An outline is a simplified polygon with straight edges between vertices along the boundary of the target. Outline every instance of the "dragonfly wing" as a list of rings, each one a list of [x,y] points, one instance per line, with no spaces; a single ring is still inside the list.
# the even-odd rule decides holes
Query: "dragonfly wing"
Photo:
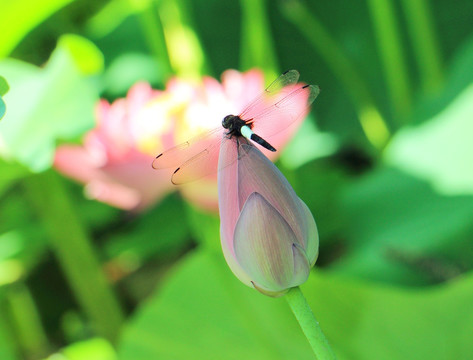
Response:
[[[206,150],[207,148],[212,147],[214,143],[220,140],[224,129],[221,126],[210,131],[194,137],[183,143],[169,149],[158,155],[152,163],[152,167],[155,169],[159,169],[176,168],[192,158]]]
[[[268,107],[262,109],[260,113],[255,115],[253,131],[264,138],[274,135],[285,129],[299,119],[307,115],[309,111],[310,105],[320,93],[319,87],[314,85],[288,85],[282,92],[283,95],[279,100]]]
[[[181,164],[174,172],[171,179],[172,183],[176,185],[181,185],[200,179],[217,171],[218,167],[219,151],[222,138],[222,137],[216,139],[208,146]]]
[[[253,146],[246,138],[237,136],[229,137],[223,135],[220,139],[211,146],[200,152],[180,166],[174,173],[171,180],[173,184],[178,185],[185,184],[215,173],[233,164],[236,160],[241,158],[248,153],[247,148],[240,146],[243,144]],[[227,151],[231,151],[232,153],[219,159],[221,147],[225,147]]]
[[[282,74],[275,80],[257,97],[242,111],[239,115],[241,119],[246,120],[251,119],[255,117],[265,109],[272,104],[277,102],[287,95],[286,93],[288,86],[296,84],[300,76],[298,70],[289,70]]]

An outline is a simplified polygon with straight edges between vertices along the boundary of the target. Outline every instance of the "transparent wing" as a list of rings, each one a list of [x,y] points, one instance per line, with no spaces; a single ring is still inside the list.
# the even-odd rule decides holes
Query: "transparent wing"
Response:
[[[208,148],[213,146],[216,142],[220,143],[223,132],[223,127],[219,127],[194,137],[185,142],[171,148],[158,155],[152,163],[152,167],[155,169],[177,168],[188,160],[196,156],[204,151]]]
[[[238,137],[234,136],[230,138],[222,134],[222,137],[216,142],[182,164],[174,173],[171,180],[173,184],[180,185],[188,183],[202,178],[215,173],[232,164],[238,159],[246,155],[247,151],[239,145],[244,144],[251,145],[247,139],[243,137]],[[219,160],[219,157],[221,142],[228,141],[232,142],[231,149],[235,149],[235,156],[226,156]]]
[[[171,179],[171,182],[176,185],[181,185],[200,179],[217,171],[220,145],[223,137],[218,138],[211,144],[202,145],[202,150],[184,161],[179,166],[174,172]],[[202,141],[198,144],[202,143]]]
[[[253,131],[265,139],[282,131],[301,118],[307,115],[311,105],[320,92],[319,87],[314,85],[305,85],[297,84],[287,86],[282,92],[283,96],[276,102],[263,109],[253,117]]]
[[[176,168],[171,180],[175,184],[184,184],[201,178],[216,172],[218,163],[219,170],[230,165],[245,154],[239,144],[243,142],[250,144],[245,138],[236,136],[228,139],[224,134],[226,130],[221,126],[208,132],[195,137],[185,142],[167,150],[157,156],[152,165],[154,169]],[[262,94],[253,100],[239,115],[242,120],[252,121],[254,125],[253,130],[262,137],[268,137],[283,130],[295,121],[308,113],[310,105],[320,93],[318,86],[298,84],[299,74],[297,70],[288,70],[269,85]],[[238,154],[233,157],[226,157],[225,162],[219,161],[219,152],[222,141],[234,141]]]
[[[239,114],[240,118],[244,120],[252,119],[269,106],[277,102],[287,95],[287,91],[284,90],[289,86],[296,84],[299,79],[300,73],[296,70],[288,70],[281,75],[275,80],[257,97]]]

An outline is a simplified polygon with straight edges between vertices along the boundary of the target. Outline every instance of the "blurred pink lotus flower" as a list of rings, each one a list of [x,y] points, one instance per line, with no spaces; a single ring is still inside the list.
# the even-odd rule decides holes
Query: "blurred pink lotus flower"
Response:
[[[119,99],[111,104],[104,100],[100,101],[96,109],[97,126],[85,136],[83,146],[71,145],[62,145],[57,148],[54,161],[55,168],[67,176],[86,184],[85,192],[89,197],[109,204],[126,210],[145,208],[156,201],[172,188],[165,174],[156,174],[150,167],[152,155],[141,152],[137,145],[138,141],[140,117],[147,115],[147,106],[151,100],[163,96],[163,92],[153,90],[147,83],[138,83],[129,90],[126,99]],[[168,134],[163,131],[162,138]]]
[[[222,145],[220,156],[223,162],[227,156],[233,157],[243,153],[234,164],[221,170],[218,177],[221,242],[226,261],[233,272],[242,282],[269,296],[281,296],[290,289],[305,282],[318,256],[318,233],[314,219],[309,209],[296,194],[286,179],[273,163],[266,158],[256,147],[243,140],[238,148],[235,141],[227,141]]]
[[[178,190],[190,201],[202,208],[212,211],[217,211],[217,175],[210,176],[199,181],[177,187],[171,184],[171,172],[152,170],[151,164],[155,156],[164,150],[183,142],[198,134],[220,126],[223,117],[229,114],[236,114],[264,90],[264,81],[262,71],[253,70],[243,73],[233,70],[226,70],[222,75],[222,84],[210,77],[204,77],[201,82],[172,78],[163,91],[153,90],[147,83],[138,83],[129,90],[126,98],[118,99],[111,104],[104,100],[100,101],[96,110],[97,126],[86,135],[82,146],[76,145],[60,145],[56,152],[54,164],[56,169],[67,176],[86,184],[85,191],[89,197],[123,209],[132,210],[142,210],[157,202],[168,192]],[[286,131],[280,131],[270,138],[271,143],[279,150],[287,143],[302,122],[303,116],[292,124],[282,115],[275,124]],[[278,153],[269,153],[268,157],[274,160]]]

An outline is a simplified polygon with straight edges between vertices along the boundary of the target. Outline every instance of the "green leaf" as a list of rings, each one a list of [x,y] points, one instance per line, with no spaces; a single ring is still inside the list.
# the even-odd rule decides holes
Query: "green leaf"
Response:
[[[309,346],[284,299],[266,297],[238,282],[232,275],[220,257],[216,257],[207,252],[199,251],[184,259],[165,284],[152,298],[140,307],[125,327],[118,351],[120,360],[164,359],[314,359]],[[317,319],[339,359],[361,360],[452,359],[471,359],[473,355],[470,338],[473,331],[473,317],[471,309],[473,298],[473,275],[465,277],[448,284],[415,290],[400,289],[359,281],[348,280],[328,272],[314,271],[302,288]]]
[[[104,65],[104,60],[103,55],[97,47],[90,41],[82,37],[72,34],[62,35],[59,41],[56,51],[65,51],[65,56],[69,56],[73,60],[75,65],[80,72],[85,75],[94,75],[103,71]]]
[[[0,121],[4,116],[6,111],[6,107],[5,103],[0,95]]]
[[[9,90],[9,86],[6,80],[3,76],[0,76],[0,96],[4,96],[8,91]]]
[[[220,221],[218,214],[201,209],[186,202],[187,207],[186,208],[187,221],[192,231],[192,233],[198,243],[220,253],[221,249],[219,238],[220,228]]]
[[[72,2],[74,0],[49,0],[45,1],[25,0],[20,0],[16,1],[0,1],[2,30],[0,34],[0,58],[9,54],[30,31],[58,10]],[[18,20],[21,13],[21,21]]]
[[[116,234],[112,234],[105,245],[105,250],[109,258],[122,256],[136,258],[141,262],[145,262],[151,257],[155,257],[156,255],[168,258],[182,250],[188,243],[188,227],[186,223],[182,221],[182,214],[184,210],[182,203],[174,193],[162,200],[158,206],[127,223],[126,225],[119,228]]]
[[[69,360],[81,360],[85,359],[92,360],[116,360],[116,355],[112,345],[104,339],[100,338],[94,338],[83,341],[74,343],[68,346],[61,351],[65,358]]]
[[[341,220],[338,197],[341,190],[349,180],[343,169],[327,159],[326,160],[320,159],[321,160],[311,162],[297,169],[293,179],[289,179],[297,194],[306,204],[311,211],[317,224],[321,243],[321,246],[326,245],[329,241],[333,241],[338,238],[337,234],[343,225]]]
[[[365,176],[347,187],[341,197],[339,220],[344,222],[344,234],[348,247],[346,254],[331,268],[349,275],[383,281],[405,284],[422,284],[446,280],[459,274],[463,268],[472,266],[473,243],[471,241],[473,202],[473,196],[458,196],[452,197],[442,196],[433,191],[428,185],[395,169],[381,168]]]
[[[358,281],[352,281],[324,272],[316,272],[311,274],[307,283],[303,285],[302,289],[322,328],[340,359],[361,360],[410,360],[427,359],[432,360],[455,359],[473,359],[473,348],[471,344],[471,335],[473,331],[473,314],[471,310],[473,299],[473,273],[447,284],[418,289],[402,289]]]
[[[21,178],[25,176],[30,174],[28,170],[23,166],[17,163],[11,162],[6,161],[0,158],[0,172],[2,175],[0,178],[0,196],[16,181]]]
[[[300,129],[297,132],[294,137],[284,149],[280,157],[280,160],[284,166],[291,169],[295,169],[315,159],[332,155],[337,149],[339,145],[336,137],[332,134],[320,132],[314,124],[311,118],[307,118],[302,124]]]
[[[0,358],[3,360],[16,360],[20,358],[15,354],[14,343],[12,338],[11,329],[6,326],[7,322],[6,315],[9,315],[2,309],[0,309]],[[2,295],[0,291],[0,302],[2,302]]]
[[[104,75],[105,91],[114,97],[126,94],[130,87],[138,81],[145,81],[154,84],[162,82],[162,74],[154,59],[150,56],[138,53],[128,53],[119,56],[111,63]]]
[[[72,138],[76,137],[92,127],[94,123],[93,114],[94,105],[98,99],[98,91],[84,74],[89,75],[91,71],[97,71],[101,69],[101,58],[99,52],[92,43],[73,35],[66,35],[61,38],[44,69],[39,68],[17,60],[9,59],[0,62],[0,72],[6,75],[14,86],[6,96],[9,106],[8,112],[0,127],[0,139],[4,144],[3,152],[35,171],[42,171],[51,166],[55,149],[55,143],[58,138]]]
[[[44,231],[32,214],[30,205],[20,191],[9,191],[1,198],[0,217],[2,220],[0,223],[0,268],[0,283],[7,283],[15,281],[37,265],[47,248],[47,239]]]
[[[400,169],[421,179],[428,181],[440,192],[448,194],[473,194],[473,141],[470,140],[473,133],[473,85],[470,85],[440,113],[421,125],[404,129],[396,134],[386,152],[386,162]]]
[[[284,300],[266,297],[240,283],[230,272],[221,255],[216,256],[208,252],[198,251],[182,261],[165,286],[138,310],[124,330],[122,340],[119,346],[119,359],[147,360],[152,359],[260,359],[314,359],[311,350]]]
[[[9,90],[9,86],[7,82],[4,77],[0,76],[0,120],[2,119],[5,114],[6,110],[6,106],[5,103],[2,98],[8,91]]]

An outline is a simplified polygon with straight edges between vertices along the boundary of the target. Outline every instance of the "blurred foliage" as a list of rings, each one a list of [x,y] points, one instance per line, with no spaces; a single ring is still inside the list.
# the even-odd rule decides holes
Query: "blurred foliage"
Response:
[[[9,88],[7,81],[1,75],[0,78],[0,120],[2,119],[5,114],[6,108],[5,104],[2,98],[2,96],[3,96],[8,92]]]
[[[52,165],[57,143],[78,142],[94,125],[94,109],[100,97],[113,100],[123,96],[134,83],[145,80],[159,90],[174,74],[192,80],[208,74],[218,78],[225,69],[261,67],[269,81],[275,74],[291,67],[299,70],[304,81],[320,85],[322,91],[305,123],[277,163],[315,216],[321,237],[320,257],[308,282],[302,288],[339,359],[473,359],[472,333],[473,203],[473,48],[472,1],[453,2],[418,0],[343,1],[281,0],[277,1],[165,0],[82,0],[0,1],[2,20],[0,47],[0,359],[279,359],[312,359],[311,351],[283,299],[269,299],[239,283],[228,269],[219,250],[218,217],[185,202],[174,192],[143,213],[125,212],[85,198],[81,186],[53,172]]]

